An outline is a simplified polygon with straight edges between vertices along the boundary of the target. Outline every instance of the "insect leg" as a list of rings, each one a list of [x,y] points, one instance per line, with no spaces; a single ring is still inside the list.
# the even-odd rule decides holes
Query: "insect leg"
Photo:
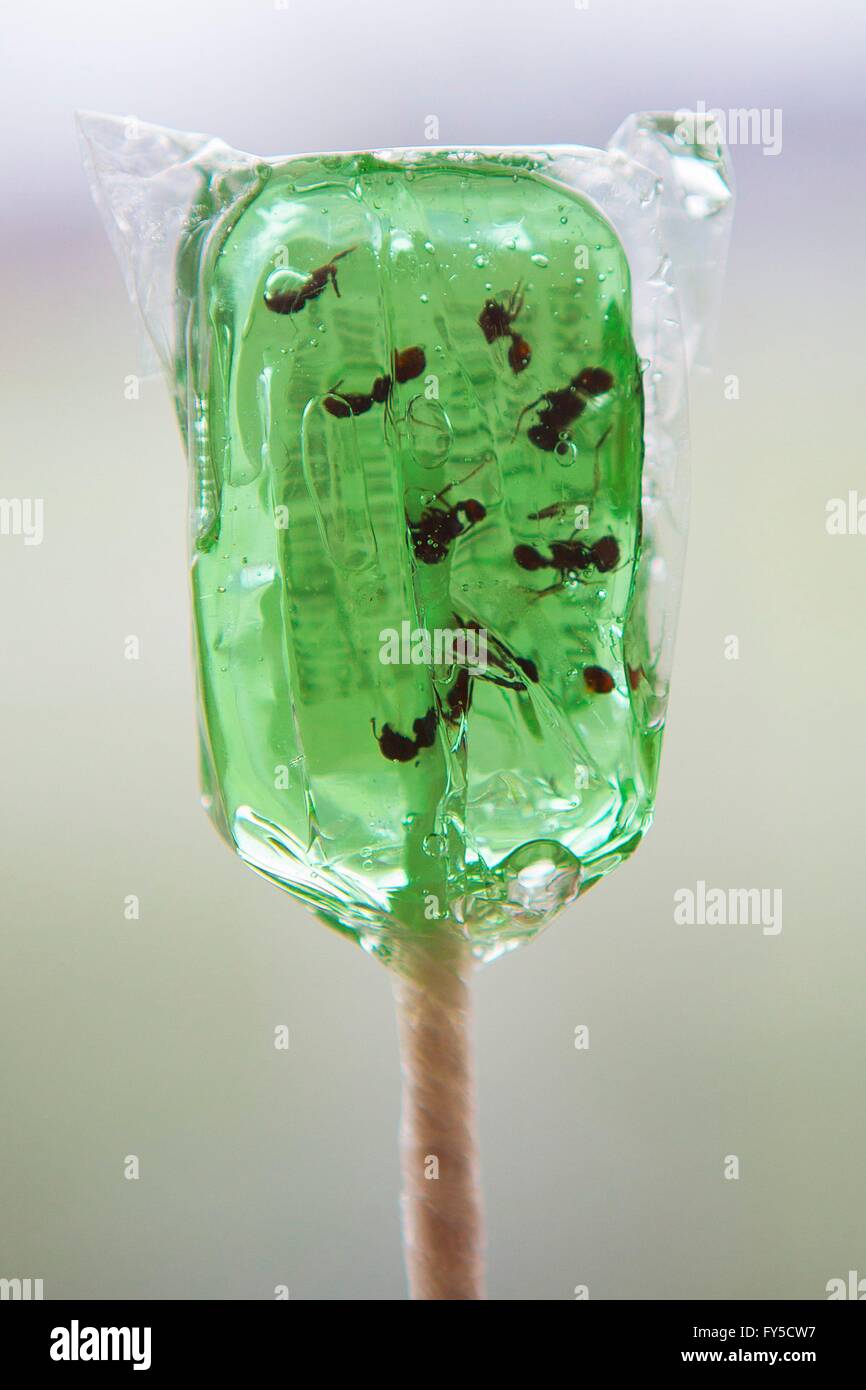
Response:
[[[511,439],[511,443],[517,436],[521,422],[525,414],[548,398],[544,394],[524,407],[519,416]]]

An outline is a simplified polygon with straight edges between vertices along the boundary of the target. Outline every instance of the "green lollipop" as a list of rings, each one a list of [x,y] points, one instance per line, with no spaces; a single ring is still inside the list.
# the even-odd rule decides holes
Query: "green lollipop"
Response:
[[[665,642],[653,635],[652,549],[643,533],[645,423],[643,367],[634,344],[632,270],[620,237],[598,204],[544,153],[440,150],[295,158],[271,163],[218,158],[198,163],[198,183],[176,236],[173,383],[192,468],[192,576],[205,802],[217,827],[243,859],[394,968],[404,1063],[404,1211],[410,1284],[416,1298],[476,1298],[484,1296],[468,1018],[467,970],[526,940],[634,850],[652,819],[667,678]]]
[[[651,818],[659,734],[649,723],[652,666],[633,584],[640,547],[643,386],[632,338],[628,265],[616,234],[587,201],[536,176],[530,161],[459,163],[435,155],[399,165],[364,156],[278,165],[185,262],[179,372],[192,405],[198,511],[192,567],[206,781],[215,819],[245,858],[386,959],[404,933],[431,917],[456,927],[475,953],[488,958],[539,927],[636,844]],[[592,248],[586,272],[574,272],[575,244]]]

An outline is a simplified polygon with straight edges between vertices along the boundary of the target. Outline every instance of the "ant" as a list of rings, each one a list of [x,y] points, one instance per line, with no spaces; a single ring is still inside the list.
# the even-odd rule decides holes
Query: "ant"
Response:
[[[574,511],[575,507],[581,504],[566,501],[551,504],[533,513],[528,514],[528,519],[535,520],[551,519],[555,517],[560,517],[570,511]]]
[[[469,711],[473,687],[471,683],[473,678],[486,679],[499,686],[523,692],[526,688],[525,682],[506,678],[507,677],[474,671],[467,667],[462,667],[446,697],[447,711],[445,716],[448,723],[457,723]],[[519,667],[530,682],[537,685],[540,678],[537,665],[532,659],[513,656],[508,653],[513,663]]]
[[[381,404],[388,400],[394,382],[389,374],[376,378],[369,393],[342,393],[338,396],[330,394],[324,399],[324,407],[333,417],[342,418],[367,413],[375,403]],[[426,359],[423,349],[417,346],[394,352],[393,357],[394,381],[402,384],[420,375],[426,367]],[[336,392],[341,383],[337,382],[330,392]]]
[[[446,697],[447,711],[444,718],[450,723],[457,723],[469,710],[473,688],[471,681],[473,677],[484,680],[488,680],[497,685],[522,692],[526,691],[526,681],[513,678],[513,667],[519,668],[528,681],[536,685],[540,679],[537,665],[532,659],[517,656],[499,639],[493,639],[493,649],[490,653],[493,665],[505,675],[494,674],[488,669],[482,671],[463,666],[459,671],[454,683]],[[473,621],[463,622],[455,615],[457,625],[469,629],[481,630],[479,624]]]
[[[454,683],[446,696],[447,711],[445,715],[446,719],[449,723],[457,723],[469,710],[472,695],[471,674],[470,668],[463,666],[458,672]]]
[[[438,717],[435,707],[430,707],[424,716],[415,719],[413,723],[414,739],[398,732],[388,723],[383,725],[381,734],[376,734],[375,718],[371,719],[371,725],[383,756],[390,760],[404,763],[412,761],[423,748],[431,747],[435,742]]]
[[[543,393],[537,400],[524,407],[519,416],[513,438],[517,435],[523,416],[542,402],[547,402],[539,412],[539,420],[528,429],[527,436],[536,447],[547,452],[554,452],[561,444],[561,435],[583,412],[590,398],[607,393],[613,387],[613,377],[606,369],[598,367],[584,368],[565,388]]]
[[[530,363],[532,353],[529,342],[510,327],[524,307],[525,296],[521,291],[521,282],[517,283],[506,304],[490,299],[486,300],[478,321],[487,342],[492,343],[503,337],[509,337],[511,341],[508,353],[508,361],[514,374],[522,372]]]
[[[471,498],[457,503],[452,507],[440,508],[435,505],[456,485],[452,482],[435,495],[432,504],[424,508],[418,522],[408,521],[414,555],[425,564],[438,564],[446,558],[452,541],[472,526],[484,520],[488,511],[480,501]],[[482,463],[460,482],[465,482],[480,470]]]
[[[538,684],[540,679],[537,664],[531,659],[518,656],[512,653],[504,644],[500,644],[508,660],[522,671],[527,680],[533,684]],[[488,679],[493,683],[499,686],[524,692],[526,688],[526,682],[506,676],[495,675],[488,672],[483,678]],[[507,665],[503,662],[496,659],[495,664],[501,669],[508,670]]]
[[[368,412],[375,403],[384,403],[390,393],[391,383],[390,377],[384,376],[376,379],[369,394],[344,392],[339,395],[330,394],[325,397],[323,404],[328,413],[337,418],[343,418],[360,415]],[[336,393],[341,383],[337,382],[330,390]]]
[[[584,684],[589,692],[599,694],[609,694],[615,689],[615,682],[613,676],[604,668],[597,666],[586,666],[583,672]]]
[[[358,248],[354,245],[334,256],[330,262],[314,270],[301,284],[297,289],[292,289],[269,296],[265,295],[265,304],[271,311],[282,314],[291,314],[299,312],[308,302],[320,296],[331,282],[337,296],[341,298],[337,282],[336,263]]]
[[[643,666],[632,667],[628,664],[626,667],[628,682],[632,691],[636,691],[639,687],[640,683],[646,676]]]
[[[573,537],[565,541],[550,543],[551,556],[547,558],[533,546],[519,543],[513,550],[514,561],[523,569],[532,572],[545,568],[551,568],[559,571],[560,579],[548,588],[536,592],[535,598],[556,590],[563,585],[567,574],[586,570],[592,565],[600,573],[608,573],[616,567],[620,558],[620,548],[615,536],[609,535],[599,539],[591,547]]]
[[[518,667],[532,684],[537,684],[540,678],[537,665],[532,659],[518,656],[498,637],[493,637],[488,633],[488,643],[493,646],[490,655],[494,666],[506,673],[505,677],[494,675],[487,671],[482,678],[489,679],[497,684],[520,690],[525,690],[525,682],[513,677],[513,667]],[[473,620],[464,625],[481,632],[479,624]]]
[[[539,683],[540,677],[537,665],[531,658],[515,657],[514,660],[530,681],[534,684]]]

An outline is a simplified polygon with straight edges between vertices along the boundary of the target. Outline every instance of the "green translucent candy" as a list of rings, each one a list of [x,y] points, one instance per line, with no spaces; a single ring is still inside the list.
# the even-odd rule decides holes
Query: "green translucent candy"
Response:
[[[218,217],[209,217],[206,193],[181,251],[178,387],[193,463],[193,580],[206,804],[242,858],[383,956],[402,932],[458,923],[478,955],[488,959],[531,934],[635,848],[651,818],[661,736],[637,568],[641,545],[642,385],[632,337],[629,269],[612,227],[587,200],[544,177],[529,155],[476,156],[463,162],[433,150],[402,164],[364,155],[305,158],[261,168],[254,186]],[[434,649],[437,632],[486,633],[487,669],[470,676],[460,655]]]

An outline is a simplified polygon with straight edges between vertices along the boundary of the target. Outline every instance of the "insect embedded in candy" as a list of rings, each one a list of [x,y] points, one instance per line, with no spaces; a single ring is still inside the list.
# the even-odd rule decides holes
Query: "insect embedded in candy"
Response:
[[[544,402],[536,423],[530,426],[527,436],[531,443],[543,451],[553,452],[563,443],[562,436],[568,428],[583,412],[589,399],[607,393],[614,385],[612,376],[605,368],[592,367],[582,370],[565,388],[548,391],[528,405],[521,411],[514,433],[515,438],[525,413]]]
[[[531,348],[526,339],[511,327],[523,308],[525,297],[518,283],[506,303],[491,299],[486,300],[478,321],[487,342],[491,343],[508,336],[511,340],[508,353],[508,360],[513,372],[519,374],[528,366],[532,355]]]
[[[450,506],[438,505],[455,484],[451,483],[435,495],[431,504],[425,507],[418,521],[408,521],[413,551],[417,559],[427,564],[438,564],[446,558],[452,541],[471,527],[484,520],[487,514],[486,508],[479,500],[470,498]],[[471,471],[462,481],[466,481],[476,473],[483,464]]]
[[[609,535],[602,537],[590,546],[574,537],[565,540],[550,542],[550,556],[545,556],[534,546],[522,543],[514,547],[513,557],[518,566],[528,572],[534,572],[544,568],[557,570],[560,576],[557,582],[545,589],[537,591],[536,598],[563,587],[567,576],[593,568],[599,573],[607,573],[616,568],[620,558],[620,548],[615,536]]]
[[[338,298],[341,297],[338,286],[336,268],[337,262],[357,249],[356,245],[334,255],[331,261],[313,271],[298,287],[270,294],[265,290],[264,300],[267,308],[276,313],[287,315],[299,312],[310,301],[320,296],[330,281]]]
[[[592,665],[584,668],[583,674],[584,684],[589,692],[599,694],[609,694],[615,689],[615,682],[611,674],[604,668]]]
[[[421,749],[431,747],[435,742],[438,717],[435,707],[430,707],[424,716],[416,718],[413,723],[414,738],[402,734],[387,723],[383,726],[380,734],[376,733],[375,718],[371,719],[372,728],[383,756],[392,761],[405,762],[413,761]]]
[[[414,346],[393,353],[393,375],[383,375],[376,378],[369,393],[344,393],[336,394],[341,382],[336,383],[325,398],[324,407],[334,418],[345,418],[366,413],[377,403],[382,404],[388,400],[394,383],[402,384],[420,375],[426,367],[426,358],[422,347]]]

